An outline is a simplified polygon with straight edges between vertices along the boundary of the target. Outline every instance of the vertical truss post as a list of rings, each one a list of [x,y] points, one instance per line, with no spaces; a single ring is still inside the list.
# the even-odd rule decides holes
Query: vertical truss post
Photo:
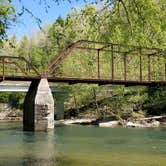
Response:
[[[112,76],[112,80],[114,80],[114,58],[113,45],[111,45],[111,54],[112,62],[111,60],[112,70],[112,74],[111,72]]]
[[[124,79],[126,82],[127,74],[127,70],[126,59],[127,53],[124,53],[123,59],[124,63]]]
[[[97,67],[98,71],[98,79],[100,79],[100,50],[98,48],[97,53],[97,61],[98,69]]]
[[[151,81],[151,65],[150,62],[151,64],[150,55],[148,55],[148,56],[148,81]]]
[[[140,83],[142,80],[142,51],[140,47],[139,52],[140,64]]]
[[[166,62],[165,64],[165,82],[166,80]]]
[[[4,82],[5,78],[5,61],[3,57],[2,62],[2,79]]]

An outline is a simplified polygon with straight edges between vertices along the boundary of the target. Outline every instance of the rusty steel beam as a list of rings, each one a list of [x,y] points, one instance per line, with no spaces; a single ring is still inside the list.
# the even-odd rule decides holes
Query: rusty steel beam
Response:
[[[140,56],[139,54],[140,58],[140,81],[142,81],[142,60],[141,49],[139,50]]]
[[[100,79],[100,50],[98,50],[97,53],[97,61],[98,67],[97,65],[98,73],[98,79]]]
[[[21,59],[29,65],[36,74],[40,76],[40,74],[37,70],[26,58],[22,57],[20,57]]]
[[[111,52],[111,60],[112,58],[111,64],[112,68],[110,69],[112,69],[111,73],[112,77],[112,80],[114,80],[114,58],[113,45],[112,45],[111,49],[112,47]]]
[[[148,56],[148,81],[152,80],[151,79],[151,66],[150,61],[151,63],[150,58],[150,56]]]
[[[11,62],[5,61],[3,59],[2,63],[0,60],[0,63],[4,64],[3,65],[3,77],[5,77],[5,75],[4,68],[5,64],[12,64],[19,68],[23,75],[24,74],[26,76],[28,76],[28,74],[19,64],[15,62]]]
[[[125,80],[127,81],[123,80],[117,80],[105,79],[99,78],[101,79],[96,78],[96,79],[77,78],[68,78],[52,77],[48,77],[48,81],[51,82],[60,82],[72,84],[81,83],[94,84],[105,85],[110,84],[119,85],[134,86],[138,85],[145,86],[158,86],[156,85],[166,86],[166,81],[139,81]]]
[[[165,64],[165,82],[166,80],[166,62]]]
[[[122,54],[122,55],[126,53],[130,55],[137,55],[138,53],[137,52],[133,52],[133,50],[127,51],[122,51],[114,50],[114,53]],[[75,49],[86,50],[84,51],[88,50],[87,51],[89,50],[96,51],[98,50],[98,48],[88,47],[77,46]],[[148,55],[153,56],[157,55],[158,52],[154,52],[156,53],[148,54],[142,53],[142,55]],[[109,52],[112,50],[110,49],[103,49],[99,48],[99,50],[103,51],[104,52]]]
[[[5,80],[5,68],[4,57],[2,60],[2,79]]]
[[[109,52],[112,50],[110,49],[105,50],[107,49],[101,49],[89,47],[83,47],[79,46],[75,48],[77,49],[84,50],[88,50],[86,51],[90,50],[95,51],[100,50],[104,52]],[[130,52],[117,51],[114,50],[114,53],[125,54],[123,53],[128,53]]]
[[[166,49],[165,48],[161,48],[151,47],[152,48],[148,47],[138,46],[133,45],[121,44],[106,42],[100,42],[96,41],[82,40],[78,40],[80,41],[76,41],[79,42],[81,44],[96,44],[103,45],[112,46],[110,45],[116,46],[127,47],[131,47],[136,49],[140,49],[140,48],[149,50],[153,50],[162,51],[163,52],[164,51],[165,53]]]
[[[5,75],[5,80],[12,81],[29,81],[38,80],[42,78],[39,76],[17,76]],[[0,74],[0,79],[2,77]],[[2,80],[0,80],[0,81],[4,81]]]
[[[108,50],[104,49],[105,47],[114,46],[127,47],[131,47],[135,49],[140,49],[140,48],[149,50],[162,51],[166,51],[163,49],[156,48],[152,48],[144,47],[134,46],[119,44],[108,43],[92,41],[84,40],[80,40],[70,45],[66,50],[67,51],[62,52],[58,58],[54,60],[52,64],[48,67],[48,69],[43,72],[43,75],[47,76],[52,73],[65,58],[75,49],[89,50],[91,50],[98,51],[96,50],[106,51],[110,52],[112,50]],[[95,46],[88,47],[82,46],[84,44],[98,44],[102,46],[103,47],[97,48],[93,47]],[[119,53],[123,54],[126,53],[130,53],[132,52],[132,50],[128,52],[129,51],[120,51],[114,50],[115,53]],[[136,53],[131,53],[133,54],[138,54]]]
[[[13,64],[19,68],[22,73],[26,76],[28,76],[28,73],[16,62],[7,62],[5,61],[6,64]]]
[[[59,82],[71,84],[81,83],[92,84],[106,85],[107,84],[121,85],[130,86],[135,86],[139,85],[144,86],[155,86],[159,85],[162,86],[166,86],[166,81],[138,81],[126,80],[128,81],[123,80],[119,80],[103,79],[97,79],[99,78],[94,79],[76,78],[71,78],[53,77],[49,77],[47,78],[49,82]],[[7,76],[6,74],[5,80],[14,81],[27,81],[38,80],[42,78],[39,76]],[[1,78],[1,74],[0,76]]]
[[[80,44],[80,41],[79,41],[75,42],[75,43],[70,45],[70,46],[67,47],[66,51],[62,52],[58,57],[58,58],[53,61],[51,65],[49,65],[46,71],[44,71],[42,75],[46,76],[46,77],[54,71],[62,61],[63,60],[73,51],[76,46]]]
[[[0,56],[0,59],[2,59],[2,79],[17,80],[28,80],[39,79],[42,77],[46,77],[50,80],[48,81],[57,82],[76,83],[96,83],[101,85],[104,84],[112,84],[131,85],[129,84],[135,85],[139,84],[140,85],[145,85],[160,84],[160,83],[165,85],[166,81],[152,81],[151,78],[151,62],[150,57],[157,54],[156,50],[159,53],[166,52],[164,49],[152,48],[134,46],[130,46],[130,47],[134,48],[129,51],[124,51],[126,50],[122,47],[126,47],[127,45],[116,44],[110,43],[97,42],[93,41],[82,40],[74,43],[69,46],[66,50],[66,51],[62,52],[58,58],[49,66],[47,70],[46,70],[41,74],[36,70],[34,66],[23,57],[4,56]],[[99,76],[95,79],[91,79],[87,78],[83,79],[79,78],[66,78],[50,77],[49,74],[51,74],[65,58],[69,56],[71,52],[76,49],[81,49],[86,51],[91,50],[97,51],[97,61],[98,65],[97,70],[98,70],[97,74]],[[135,81],[127,80],[127,63],[126,56],[129,54],[138,54],[138,53],[134,51],[138,51],[141,49],[147,49],[140,52],[140,79],[139,81]],[[111,72],[112,78],[108,79],[103,79],[101,78],[100,69],[100,65],[101,59],[100,61],[101,52],[103,51],[107,51],[111,53],[111,63],[112,67]],[[116,55],[116,53],[124,55],[123,59],[124,67],[124,80],[115,80],[114,75],[114,64],[115,66],[114,58]],[[16,67],[20,69],[24,76],[6,76],[5,73],[5,63],[7,64],[11,64],[15,63]],[[14,62],[6,62],[5,59],[17,59],[22,61],[29,65],[32,69],[36,75],[33,77],[28,75],[26,72],[18,63]],[[141,55],[145,55],[148,56],[148,76],[147,81],[143,81],[142,78],[142,71],[143,73],[142,64],[142,59]],[[166,78],[166,64],[165,66],[165,80]],[[118,47],[123,48],[123,50],[118,50]],[[95,46],[90,44],[96,44]],[[111,48],[109,49],[105,49],[109,47]],[[86,46],[89,44],[91,46]]]
[[[127,69],[126,58],[127,54],[124,54],[124,59],[123,57],[124,65],[124,79],[126,82],[127,76]]]
[[[40,74],[32,64],[27,60],[23,57],[13,56],[0,56],[0,59],[4,60],[2,59],[6,60],[4,59],[17,59],[21,61],[23,61],[29,65],[30,67],[31,65],[32,70],[37,74],[35,75],[40,75]],[[13,61],[13,63],[14,63],[14,62]],[[18,66],[18,63],[17,64]],[[20,65],[20,67],[21,67],[21,66]]]

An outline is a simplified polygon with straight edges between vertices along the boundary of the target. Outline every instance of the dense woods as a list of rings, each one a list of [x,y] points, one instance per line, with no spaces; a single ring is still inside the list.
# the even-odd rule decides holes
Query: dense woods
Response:
[[[11,4],[4,0],[0,6],[0,14],[3,18],[0,23],[0,32],[1,36],[0,40],[4,42],[1,45],[0,55],[7,55],[24,57],[34,65],[38,71],[44,71],[59,54],[70,44],[79,40],[91,40],[104,42],[108,42],[148,47],[157,47],[162,49],[166,47],[166,0],[125,0],[109,1],[104,3],[100,3],[100,5],[88,4],[81,8],[74,8],[65,18],[59,17],[53,24],[43,26],[41,30],[24,36],[18,40],[15,35],[5,40],[5,31],[9,25],[16,17],[13,10],[6,10]],[[102,117],[112,115],[119,117],[117,118],[143,117],[150,114],[162,114],[166,113],[166,87],[137,87],[111,86],[81,85],[76,85],[62,86],[59,88],[63,88],[70,94],[65,101],[65,107],[68,112],[66,115],[73,111],[74,115],[87,116],[93,116]],[[76,52],[61,65],[54,74],[58,74],[67,71],[69,75],[76,75],[80,76],[80,65],[77,60],[78,60],[79,56],[82,60],[84,70],[83,76],[88,75],[92,77],[95,73],[93,63],[93,56],[90,60],[87,53],[82,53]],[[6,102],[15,101],[14,107],[21,108],[24,94],[16,95],[0,93],[0,102]],[[160,65],[155,58],[154,63],[154,68],[159,68],[164,71],[164,66]],[[107,63],[103,63],[103,73],[108,73]],[[165,57],[162,53],[162,64],[166,63]],[[31,66],[26,66],[27,71]],[[121,70],[120,66],[117,74]],[[131,68],[130,70],[135,70],[135,68]]]

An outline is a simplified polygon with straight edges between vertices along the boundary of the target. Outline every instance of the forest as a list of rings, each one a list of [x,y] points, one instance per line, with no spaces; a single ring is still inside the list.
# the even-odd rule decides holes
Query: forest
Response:
[[[0,25],[1,43],[0,55],[6,55],[23,57],[33,64],[38,71],[42,71],[46,70],[53,60],[57,58],[70,44],[79,40],[85,40],[123,44],[152,48],[154,47],[162,49],[166,48],[166,0],[124,0],[122,1],[114,1],[114,3],[107,2],[98,4],[88,4],[81,8],[75,8],[64,18],[58,17],[53,24],[45,24],[39,31],[28,34],[19,39],[15,35],[10,37],[6,38],[5,31],[8,27],[8,22],[2,20]],[[151,115],[160,115],[166,113],[166,86],[157,86],[153,87],[137,86],[128,87],[117,85],[105,85],[101,86],[95,85],[79,84],[69,85],[63,84],[56,87],[63,90],[70,94],[66,97],[65,102],[66,118],[73,116],[84,117],[91,117],[104,118],[110,116],[114,116],[119,119],[137,118],[144,117]],[[0,92],[0,103],[10,103],[13,108],[21,110],[25,94],[21,93],[4,93]],[[76,51],[71,58],[58,68],[55,74],[65,72],[70,75],[75,74],[80,74],[80,66],[75,57],[80,53]],[[83,76],[87,75],[87,73],[91,76],[95,75],[91,61],[93,64],[93,58],[90,59],[82,53],[83,67],[84,69]],[[154,63],[154,68],[160,69],[164,71],[166,60],[166,55],[162,53],[162,64],[161,66],[155,58]],[[13,11],[9,10],[5,17],[10,23],[11,19],[15,19]],[[7,5],[2,4],[0,7],[1,10],[0,15],[4,15],[3,11],[6,11]],[[109,68],[106,68],[107,63],[103,63],[103,67],[104,73],[109,73]],[[26,65],[25,69],[30,71],[30,66]],[[11,68],[8,72],[11,72],[15,69]],[[135,68],[131,68],[130,70],[135,70]],[[121,70],[121,65],[118,72]],[[147,67],[145,63],[145,68]]]

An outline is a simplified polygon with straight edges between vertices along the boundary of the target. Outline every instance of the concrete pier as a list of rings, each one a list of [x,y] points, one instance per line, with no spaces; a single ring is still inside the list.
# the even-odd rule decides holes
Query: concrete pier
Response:
[[[59,120],[64,119],[64,103],[66,99],[68,96],[68,92],[64,92],[63,90],[58,90],[60,91],[56,91],[54,94],[54,96],[56,100],[56,111],[55,112],[56,116],[56,120]]]
[[[24,102],[23,121],[23,130],[26,131],[47,131],[54,128],[54,101],[47,79],[44,78],[40,80],[34,80],[32,81],[26,96]]]

